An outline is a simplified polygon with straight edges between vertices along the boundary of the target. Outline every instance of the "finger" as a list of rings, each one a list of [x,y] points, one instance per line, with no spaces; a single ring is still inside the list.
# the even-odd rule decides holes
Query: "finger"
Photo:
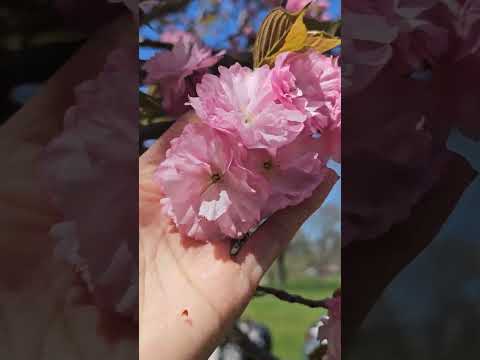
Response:
[[[245,244],[245,253],[253,255],[256,259],[257,264],[261,267],[264,273],[270,267],[275,260],[286,248],[291,240],[303,224],[324,202],[326,198],[337,181],[339,177],[333,170],[328,169],[327,173],[324,180],[314,192],[312,196],[299,205],[294,207],[284,209],[276,213],[263,225],[259,228],[250,241]],[[260,281],[260,276],[258,278],[253,281]]]
[[[90,40],[59,70],[53,76],[45,85],[41,93],[31,100],[4,125],[2,131],[7,131],[10,135],[21,139],[34,141],[40,144],[46,143],[61,130],[65,112],[74,102],[74,88],[83,81],[95,78],[103,68],[106,59],[112,50],[130,41],[134,44],[138,36],[134,25],[130,17],[125,16],[120,18],[113,23],[102,29]]]

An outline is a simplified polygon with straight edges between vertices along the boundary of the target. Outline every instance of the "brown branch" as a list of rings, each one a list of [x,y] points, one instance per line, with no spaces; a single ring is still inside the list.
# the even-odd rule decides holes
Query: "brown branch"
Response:
[[[267,222],[268,218],[264,218],[255,226],[248,231],[242,238],[236,239],[232,238],[231,240],[230,255],[232,258],[236,257],[241,250],[242,248],[245,244],[250,238],[261,226]]]
[[[173,44],[169,43],[162,42],[148,39],[144,39],[138,44],[141,46],[156,48],[165,49],[171,50],[173,48]]]
[[[283,301],[291,303],[295,303],[307,306],[313,308],[323,308],[327,309],[328,308],[325,300],[314,300],[305,298],[299,295],[289,293],[285,291],[269,287],[257,286],[257,292],[261,295],[269,294]]]

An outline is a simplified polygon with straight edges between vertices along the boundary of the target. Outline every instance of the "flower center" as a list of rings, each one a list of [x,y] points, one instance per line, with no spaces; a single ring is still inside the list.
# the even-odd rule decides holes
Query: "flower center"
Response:
[[[222,177],[221,176],[220,174],[216,173],[214,173],[211,177],[212,183],[216,183],[220,181]]]
[[[245,114],[244,123],[247,124],[251,124],[253,121],[253,116],[252,118],[251,114],[247,114],[249,113]]]
[[[265,170],[269,170],[272,169],[273,165],[271,160],[270,160],[268,161],[267,161],[263,163],[263,167]]]
[[[240,111],[243,116],[243,122],[245,125],[249,125],[249,124],[253,123],[253,117],[249,110],[246,107],[242,106],[240,107]]]

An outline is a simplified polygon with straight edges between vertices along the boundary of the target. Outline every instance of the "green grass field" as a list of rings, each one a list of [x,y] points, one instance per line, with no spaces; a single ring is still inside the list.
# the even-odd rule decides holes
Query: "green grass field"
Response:
[[[301,305],[286,303],[268,295],[263,297],[254,298],[245,311],[242,318],[254,320],[268,326],[272,334],[274,354],[282,360],[298,360],[302,359],[302,352],[305,334],[307,330],[325,311],[317,309],[312,309]],[[340,281],[340,276],[324,279],[314,278],[307,278],[289,281],[285,289],[292,293],[298,294],[311,299],[322,299],[329,296],[339,287]]]

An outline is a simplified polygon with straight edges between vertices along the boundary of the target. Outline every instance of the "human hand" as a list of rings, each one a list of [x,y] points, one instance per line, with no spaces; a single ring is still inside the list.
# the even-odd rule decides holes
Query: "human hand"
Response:
[[[230,242],[203,243],[181,236],[168,218],[161,213],[160,202],[162,195],[153,175],[159,164],[164,158],[171,139],[179,135],[187,122],[195,119],[195,115],[187,114],[178,121],[139,159],[139,226],[140,288],[139,292],[140,356],[141,360],[158,359],[160,353],[162,358],[187,359],[207,359],[245,308],[252,297],[262,277],[277,257],[281,254],[302,224],[323,202],[338,178],[335,172],[331,170],[327,173],[325,180],[309,199],[300,205],[280,211],[272,216],[250,239],[242,248],[235,260],[230,257]]]

